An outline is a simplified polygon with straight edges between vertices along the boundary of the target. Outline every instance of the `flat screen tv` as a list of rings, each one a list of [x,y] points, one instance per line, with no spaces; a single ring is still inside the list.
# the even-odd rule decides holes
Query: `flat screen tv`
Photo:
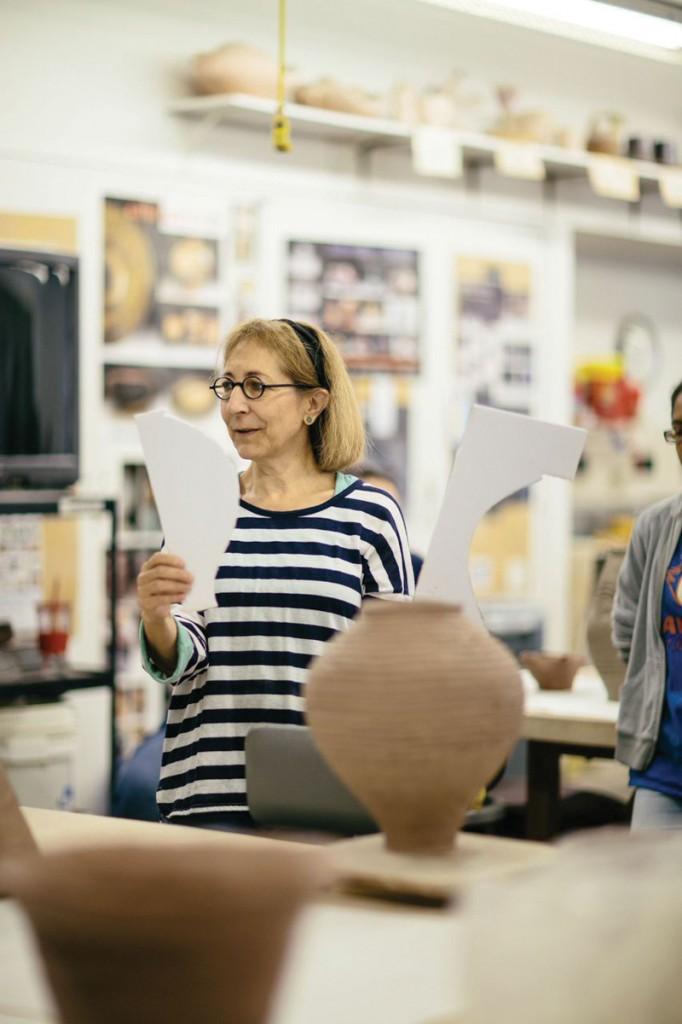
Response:
[[[77,480],[79,471],[78,432],[78,261],[75,257],[33,251],[0,249],[0,488],[65,488]]]

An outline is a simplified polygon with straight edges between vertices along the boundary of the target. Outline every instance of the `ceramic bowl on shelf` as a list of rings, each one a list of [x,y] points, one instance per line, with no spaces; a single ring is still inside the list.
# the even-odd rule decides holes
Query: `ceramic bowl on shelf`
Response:
[[[522,651],[519,659],[523,667],[529,670],[538,683],[540,688],[546,690],[567,690],[571,689],[576,674],[579,668],[586,663],[586,659],[580,655],[566,654],[557,654],[539,651]]]

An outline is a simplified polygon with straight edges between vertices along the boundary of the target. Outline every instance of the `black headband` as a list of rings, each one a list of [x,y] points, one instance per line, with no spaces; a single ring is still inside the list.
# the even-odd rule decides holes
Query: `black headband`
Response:
[[[319,386],[329,391],[329,382],[325,371],[324,356],[319,337],[314,330],[299,322],[284,318],[279,318],[279,322],[283,322],[289,325],[293,330],[305,348],[315,370]]]

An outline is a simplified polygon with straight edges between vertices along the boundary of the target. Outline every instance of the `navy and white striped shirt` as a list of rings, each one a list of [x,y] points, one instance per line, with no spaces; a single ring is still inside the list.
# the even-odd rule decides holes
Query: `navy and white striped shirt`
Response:
[[[244,738],[255,723],[303,724],[305,700],[303,690],[309,663],[336,632],[347,629],[367,594],[402,600],[414,593],[413,575],[404,521],[398,503],[384,491],[356,480],[320,506],[294,511],[268,511],[241,501],[241,512],[216,577],[217,607],[206,610],[196,620],[180,612],[173,612],[181,628],[178,668],[167,680],[172,685],[157,798],[162,816],[186,823],[250,824],[245,785]]]

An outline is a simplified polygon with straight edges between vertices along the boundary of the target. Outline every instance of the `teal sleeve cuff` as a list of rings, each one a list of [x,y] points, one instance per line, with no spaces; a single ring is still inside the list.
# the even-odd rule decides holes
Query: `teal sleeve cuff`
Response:
[[[193,653],[194,647],[189,631],[179,622],[177,622],[178,631],[177,646],[177,660],[175,668],[172,674],[166,674],[155,665],[150,656],[142,622],[140,622],[139,635],[143,668],[154,680],[161,683],[170,684],[177,682],[182,676]]]

